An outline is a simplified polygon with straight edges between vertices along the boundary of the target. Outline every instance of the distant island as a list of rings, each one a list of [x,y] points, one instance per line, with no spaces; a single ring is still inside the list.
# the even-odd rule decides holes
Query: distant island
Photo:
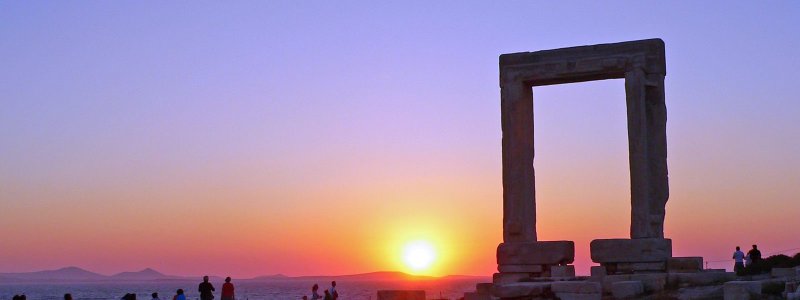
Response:
[[[181,276],[164,274],[151,268],[147,268],[140,271],[123,272],[112,275],[105,275],[89,271],[75,266],[52,270],[48,270],[32,272],[6,273],[0,273],[0,283],[50,282],[104,282],[137,281],[178,280],[198,280],[201,276]],[[401,272],[384,271],[346,275],[323,275],[301,276],[292,277],[281,274],[259,276],[251,278],[239,278],[240,281],[277,281],[300,280],[316,281],[327,280],[360,281],[398,281],[421,280],[460,279],[485,278],[481,276],[453,275],[439,277],[414,275]],[[224,277],[218,276],[210,276],[212,281],[222,281]]]

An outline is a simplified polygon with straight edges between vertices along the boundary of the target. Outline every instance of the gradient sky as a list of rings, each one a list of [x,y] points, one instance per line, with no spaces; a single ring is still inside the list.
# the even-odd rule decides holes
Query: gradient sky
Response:
[[[73,265],[108,274],[151,267],[169,274],[216,274],[243,277],[267,274],[340,274],[387,270],[405,270],[398,250],[410,240],[430,240],[440,252],[430,274],[492,274],[496,268],[495,249],[502,239],[501,141],[498,60],[499,54],[659,37],[666,42],[670,200],[667,206],[666,235],[673,239],[675,256],[704,256],[715,268],[729,267],[732,248],[757,243],[766,255],[800,246],[796,231],[800,226],[800,101],[797,90],[800,79],[800,2],[628,1],[498,2],[431,1],[378,3],[373,1],[148,2],[144,1],[3,1],[0,10],[0,272],[32,271]],[[630,217],[624,85],[622,79],[535,88],[537,194],[540,240],[575,240],[578,272],[587,273],[589,240],[627,236]]]

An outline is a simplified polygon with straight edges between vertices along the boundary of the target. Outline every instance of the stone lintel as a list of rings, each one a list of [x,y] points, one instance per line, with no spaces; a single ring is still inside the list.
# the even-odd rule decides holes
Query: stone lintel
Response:
[[[504,82],[519,81],[529,81],[532,86],[558,84],[618,78],[624,78],[624,73],[634,68],[642,69],[646,73],[666,75],[665,48],[663,40],[659,39],[642,40],[617,43],[582,46],[539,51],[504,54],[500,56],[500,66],[501,88]]]
[[[650,262],[664,262],[672,256],[672,245],[670,239],[650,238],[643,238],[641,239],[601,239],[593,240],[590,244],[590,249],[592,261],[603,264],[608,263],[627,263]]]
[[[574,262],[575,251],[574,242],[570,241],[540,241],[536,242],[501,243],[498,247],[497,252],[497,259],[498,265],[565,265]]]

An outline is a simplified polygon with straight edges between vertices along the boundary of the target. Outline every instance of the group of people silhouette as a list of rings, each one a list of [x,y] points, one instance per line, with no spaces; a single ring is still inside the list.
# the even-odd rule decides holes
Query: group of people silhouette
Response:
[[[756,265],[760,263],[762,259],[762,255],[760,251],[757,247],[757,245],[752,245],[752,249],[749,250],[746,255],[741,251],[739,246],[736,246],[736,250],[733,254],[733,258],[735,262],[734,268],[734,272],[741,275],[745,268]]]
[[[198,287],[198,291],[200,294],[200,300],[213,300],[215,288],[209,281],[209,277],[204,275],[203,280]],[[231,282],[231,277],[226,277],[222,287],[221,296],[221,300],[235,300],[235,290],[234,286]],[[172,299],[173,300],[187,300],[185,293],[183,289],[178,289]],[[136,294],[127,294],[120,299],[123,300],[136,300]],[[155,292],[150,295],[152,296],[151,300],[162,300],[158,297],[158,293]],[[72,300],[70,299],[65,299],[66,300]]]
[[[320,299],[327,300],[334,300],[338,299],[339,295],[336,289],[336,281],[332,281],[329,289],[324,290],[324,297],[319,294],[319,287],[317,283],[312,286],[312,295],[310,300],[316,300]],[[308,296],[303,295],[302,300],[309,300]]]
[[[310,300],[334,300],[338,299],[339,295],[336,289],[336,281],[332,281],[329,289],[324,290],[324,296],[319,294],[319,287],[317,283],[312,286],[312,295]],[[198,291],[200,294],[200,300],[214,300],[215,287],[209,282],[209,277],[204,275],[203,280],[198,287]],[[221,300],[235,300],[235,290],[234,286],[231,282],[231,277],[226,277],[225,282],[222,286],[221,296]],[[172,300],[188,300],[183,289],[177,289],[176,293],[172,298]],[[126,293],[120,300],[136,300],[137,298],[136,293]],[[23,294],[21,295],[14,295],[12,300],[27,300],[27,296]],[[161,300],[157,292],[151,294],[151,300]],[[72,295],[69,293],[64,294],[64,300],[73,300]],[[302,300],[309,300],[308,296],[303,295]]]
[[[200,300],[213,300],[214,298],[213,292],[216,291],[214,287],[209,281],[209,277],[204,275],[203,280],[198,287],[198,291],[200,294]],[[226,277],[225,282],[222,286],[221,296],[221,300],[235,300],[234,286],[231,282],[231,277]],[[178,289],[172,299],[173,300],[187,300],[185,293],[183,289]],[[119,299],[124,300],[136,300],[138,296],[134,293],[127,293]],[[13,300],[25,300],[28,298],[24,295],[17,295],[13,296]],[[151,294],[151,300],[161,300],[157,292]],[[73,300],[72,295],[69,293],[64,294],[64,300]]]

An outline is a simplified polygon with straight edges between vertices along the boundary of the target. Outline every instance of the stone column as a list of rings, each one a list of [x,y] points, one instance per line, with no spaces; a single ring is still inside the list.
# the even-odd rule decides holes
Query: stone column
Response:
[[[531,242],[537,240],[536,227],[536,216],[533,160],[534,156],[533,129],[533,103],[531,86],[518,81],[507,82],[501,86],[501,108],[502,130],[503,194],[503,236],[504,242]]]
[[[631,191],[631,238],[664,238],[663,225],[665,213],[665,206],[668,199],[668,193],[666,134],[666,111],[664,89],[664,74],[646,74],[642,69],[634,68],[626,73],[625,81],[628,116],[629,157],[630,169]]]
[[[631,238],[646,238],[651,237],[650,226],[650,194],[649,181],[650,175],[649,168],[647,119],[645,97],[646,93],[645,88],[646,81],[644,71],[639,68],[635,68],[625,73],[625,83],[628,125],[629,157],[631,192],[631,223],[630,232]]]
[[[664,228],[665,206],[669,197],[667,162],[667,147],[666,130],[667,114],[665,102],[664,81],[665,74],[648,74],[645,100],[647,124],[649,170],[650,206],[649,216],[651,237],[664,238]]]

